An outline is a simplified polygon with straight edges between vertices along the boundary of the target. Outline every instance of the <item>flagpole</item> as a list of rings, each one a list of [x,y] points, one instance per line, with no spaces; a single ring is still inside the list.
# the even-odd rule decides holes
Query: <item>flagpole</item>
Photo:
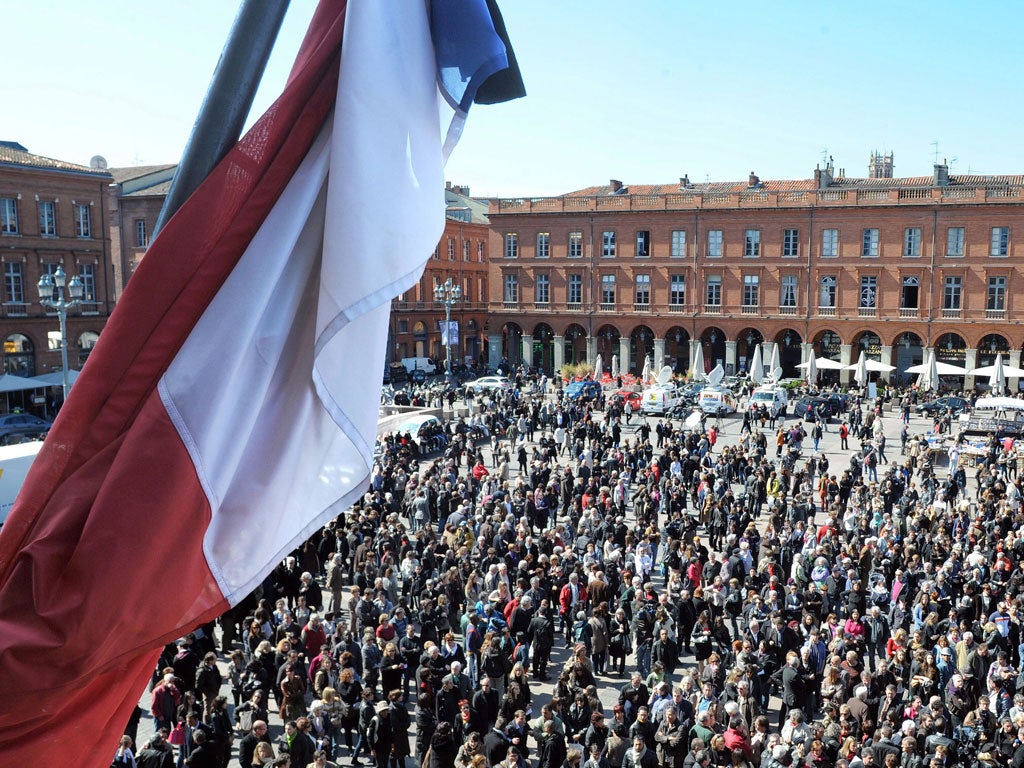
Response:
[[[239,138],[289,4],[289,0],[243,0],[222,53],[156,224],[154,236],[209,174]]]

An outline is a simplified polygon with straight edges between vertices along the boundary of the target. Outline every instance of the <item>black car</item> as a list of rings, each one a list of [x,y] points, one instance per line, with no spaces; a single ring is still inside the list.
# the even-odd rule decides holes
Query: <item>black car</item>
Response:
[[[954,396],[943,396],[931,401],[918,404],[915,410],[918,415],[928,415],[943,414],[950,410],[953,415],[957,415],[969,409],[969,404],[965,399]]]
[[[405,367],[401,362],[394,362],[389,367],[388,373],[389,383],[396,384],[407,382],[409,378],[407,369]]]
[[[45,436],[51,428],[52,423],[45,419],[26,413],[12,413],[0,416],[0,444],[4,445],[24,442],[28,440],[37,439]]]
[[[836,404],[829,399],[824,397],[804,397],[795,402],[793,415],[809,421],[820,419],[826,422],[837,413]]]

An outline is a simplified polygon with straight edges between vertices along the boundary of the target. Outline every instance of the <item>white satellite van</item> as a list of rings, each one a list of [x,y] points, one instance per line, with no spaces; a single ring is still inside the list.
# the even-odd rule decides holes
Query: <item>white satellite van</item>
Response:
[[[427,357],[411,357],[400,360],[410,375],[416,370],[422,370],[428,375],[433,375],[436,371],[436,366],[432,359]]]
[[[783,387],[772,385],[767,385],[756,388],[749,399],[750,410],[759,409],[763,406],[770,415],[776,417],[785,416],[788,406],[788,390]]]
[[[712,415],[724,415],[737,412],[737,400],[730,390],[719,387],[705,387],[698,395],[697,406],[702,412]]]
[[[673,372],[670,366],[664,366],[659,372],[655,384],[643,390],[641,397],[641,411],[646,414],[664,414],[681,402],[682,396],[680,391],[673,379]]]

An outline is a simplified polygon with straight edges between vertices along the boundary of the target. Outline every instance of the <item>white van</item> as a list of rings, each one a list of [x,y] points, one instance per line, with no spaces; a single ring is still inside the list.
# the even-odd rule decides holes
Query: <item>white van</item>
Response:
[[[428,375],[433,375],[436,371],[436,367],[432,359],[427,357],[411,357],[400,360],[410,375],[416,370],[422,370]]]
[[[43,445],[43,441],[33,441],[9,446],[0,446],[0,527],[9,514],[20,491],[30,467]]]
[[[659,385],[643,390],[641,397],[641,411],[646,414],[665,414],[680,402],[681,397],[677,389],[673,384]]]
[[[762,405],[772,417],[785,416],[788,406],[788,391],[785,387],[771,386],[763,386],[754,390],[748,404],[751,410],[760,410]]]
[[[737,403],[735,397],[728,389],[717,387],[706,387],[699,392],[697,406],[702,412],[712,415],[724,415],[737,412]]]

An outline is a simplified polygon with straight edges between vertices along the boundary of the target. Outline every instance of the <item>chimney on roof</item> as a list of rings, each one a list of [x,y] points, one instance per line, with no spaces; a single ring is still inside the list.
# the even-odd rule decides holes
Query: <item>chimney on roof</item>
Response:
[[[949,171],[946,159],[944,157],[943,164],[934,164],[933,179],[933,186],[944,187],[949,185]]]
[[[751,171],[748,178],[748,187],[754,188],[760,185],[760,181],[757,175],[752,171]]]
[[[893,178],[893,152],[883,155],[877,152],[872,152],[870,157],[869,168],[869,179],[889,179]]]
[[[681,188],[685,189],[690,188],[691,184],[687,174],[680,178],[680,182],[679,183]]]
[[[833,183],[833,165],[831,156],[823,171],[817,164],[814,173],[814,181],[817,189],[826,189]]]
[[[624,185],[620,180],[612,179],[610,181],[611,192],[616,193],[620,191]]]

